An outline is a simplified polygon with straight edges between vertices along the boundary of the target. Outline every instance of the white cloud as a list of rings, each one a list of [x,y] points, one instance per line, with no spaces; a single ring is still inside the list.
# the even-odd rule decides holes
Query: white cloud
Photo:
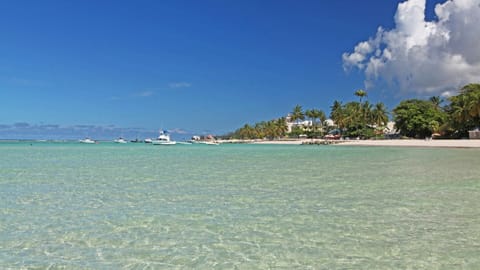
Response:
[[[448,98],[454,95],[454,94],[456,94],[451,91],[446,91],[442,93],[441,92],[440,96],[446,98]]]
[[[155,93],[154,91],[146,90],[148,91],[144,91],[137,93],[138,98],[139,97],[149,97],[154,95]]]
[[[343,63],[346,70],[355,67],[365,72],[366,87],[371,87],[377,82],[385,82],[403,92],[411,92],[421,94],[438,94],[456,89],[468,83],[480,82],[480,24],[478,20],[480,16],[480,0],[451,0],[435,6],[435,13],[438,19],[434,21],[426,21],[425,14],[426,0],[409,0],[399,4],[395,17],[395,28],[391,30],[384,30],[381,26],[377,31],[376,36],[360,43],[355,47],[353,52],[343,54]]]
[[[176,134],[187,134],[189,133],[185,130],[180,128],[176,128],[174,129],[168,130],[169,133]]]
[[[186,88],[191,87],[191,83],[185,82],[173,82],[169,84],[169,87],[172,88]]]

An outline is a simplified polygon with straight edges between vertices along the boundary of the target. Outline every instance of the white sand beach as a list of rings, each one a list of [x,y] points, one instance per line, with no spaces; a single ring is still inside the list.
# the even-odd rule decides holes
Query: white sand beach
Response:
[[[334,145],[343,146],[381,146],[404,147],[440,147],[463,148],[480,148],[480,140],[471,140],[465,139],[453,140],[455,139],[447,140],[443,140],[439,139],[433,140],[407,139],[400,139],[396,140],[348,140],[332,141]],[[301,140],[277,140],[271,141],[267,140],[255,141],[250,141],[246,143],[260,144],[283,145],[300,145],[304,143],[321,142],[325,140],[318,139],[314,140],[308,139]]]
[[[251,142],[254,144],[266,144],[283,145],[301,145],[305,140],[260,140],[262,141],[257,141]]]
[[[456,140],[419,140],[412,139],[410,140],[354,140],[344,141],[336,145],[343,146],[384,146],[407,147],[440,147],[463,148],[480,148],[480,140],[470,140],[466,139]]]

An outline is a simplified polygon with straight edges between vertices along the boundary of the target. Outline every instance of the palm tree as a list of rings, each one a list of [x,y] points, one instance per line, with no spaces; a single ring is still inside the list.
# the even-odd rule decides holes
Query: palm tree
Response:
[[[450,108],[452,116],[458,123],[463,123],[472,122],[476,125],[480,125],[480,84],[468,84],[462,88],[459,95],[450,97]]]
[[[387,110],[385,106],[382,102],[378,102],[380,103],[376,103],[372,112],[372,117],[373,123],[377,125],[378,126],[383,126],[387,124],[388,120],[388,114]]]
[[[346,103],[342,110],[342,117],[343,126],[346,127],[353,126],[364,125],[365,114],[363,113],[363,109],[360,102],[350,102]]]
[[[301,106],[300,105],[296,105],[293,110],[291,114],[291,120],[298,123],[298,120],[303,120],[305,119],[305,115]]]
[[[316,119],[320,120],[320,124],[323,130],[323,124],[326,119],[326,117],[325,113],[321,110],[313,109],[314,120],[315,119]],[[316,129],[316,124],[314,126]]]
[[[360,89],[356,91],[355,92],[354,94],[360,98],[360,103],[362,102],[362,98],[365,97],[367,97],[367,92],[361,89]]]
[[[323,123],[326,119],[325,113],[321,110],[316,109],[312,109],[310,110],[306,110],[305,115],[310,118],[310,119],[312,123],[312,130],[315,132],[317,129],[317,119],[320,120],[321,125],[323,128]]]
[[[309,110],[311,109],[309,109],[305,111],[305,116],[306,116],[310,119],[311,123],[311,126],[313,131],[315,130],[315,126],[314,125],[316,117],[315,110],[316,109]]]
[[[468,101],[468,97],[465,95],[461,94],[459,95],[450,97],[451,104],[450,105],[451,114],[454,120],[460,123],[464,123],[470,120],[470,114],[467,108]]]
[[[254,128],[247,124],[245,124],[238,132],[239,135],[241,139],[253,139],[255,137],[255,133]]]
[[[265,121],[261,121],[263,122],[256,123],[254,129],[255,129],[256,137],[262,139],[266,137],[265,130],[266,123]]]
[[[275,121],[275,124],[277,128],[279,133],[279,137],[285,137],[286,133],[288,129],[286,119],[287,118],[283,117],[278,119]]]
[[[335,100],[333,104],[330,108],[331,108],[330,118],[340,127],[343,127],[344,114],[343,113],[343,106],[341,102],[336,100]]]
[[[366,101],[362,104],[361,105],[361,110],[363,118],[362,121],[364,124],[365,125],[370,124],[373,122],[372,119],[372,104],[371,104],[367,101]]]
[[[439,110],[441,106],[440,106],[443,102],[444,100],[439,96],[433,96],[429,98],[430,102],[434,105],[436,110]]]
[[[467,96],[468,100],[465,104],[469,114],[472,118],[476,118],[480,117],[480,84],[469,84],[465,86],[461,89],[462,94],[463,94]]]

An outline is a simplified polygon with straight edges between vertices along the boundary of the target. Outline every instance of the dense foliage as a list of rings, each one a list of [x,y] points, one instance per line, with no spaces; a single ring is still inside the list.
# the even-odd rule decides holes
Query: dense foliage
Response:
[[[401,102],[393,111],[395,125],[402,135],[409,137],[416,137],[420,138],[428,137],[435,133],[439,132],[441,126],[446,122],[447,116],[444,111],[436,107],[433,102],[425,100],[410,99]]]
[[[470,84],[463,87],[458,95],[449,98],[450,104],[444,108],[449,116],[449,125],[445,128],[445,132],[453,137],[466,137],[469,130],[480,127],[480,84]]]
[[[257,123],[253,126],[247,124],[243,127],[237,130],[233,133],[228,136],[228,137],[236,139],[264,139],[262,138],[272,139],[281,138],[286,136],[287,128],[286,118],[280,118],[278,119],[269,121],[265,122],[265,121]]]
[[[370,138],[378,134],[382,133],[383,127],[388,123],[388,113],[384,104],[380,102],[374,105],[367,101],[362,102],[362,99],[367,96],[366,92],[362,90],[358,90],[354,94],[360,98],[360,102],[350,102],[343,105],[340,101],[335,101],[331,107],[331,112],[330,117],[336,124],[343,133],[344,136],[353,137]]]
[[[283,118],[257,123],[253,126],[247,125],[228,135],[229,138],[246,139],[273,139],[282,138],[287,136],[296,137],[303,135],[310,137],[323,137],[330,129],[334,129],[346,137],[352,137],[369,138],[383,135],[383,128],[387,125],[389,112],[383,103],[372,104],[366,100],[367,94],[364,90],[358,90],[354,93],[360,100],[344,103],[335,100],[331,107],[330,118],[335,122],[333,127],[324,126],[326,115],[322,110],[312,109],[304,111],[300,105],[295,106],[290,114],[289,122],[296,123],[288,133],[287,119]],[[401,135],[414,138],[422,138],[431,136],[436,133],[441,136],[455,138],[468,136],[468,131],[480,127],[480,84],[468,84],[461,89],[458,95],[447,98],[448,105],[442,106],[444,100],[437,96],[432,97],[428,100],[410,99],[402,101],[392,111],[396,128]],[[303,126],[299,123],[307,118],[312,125]]]

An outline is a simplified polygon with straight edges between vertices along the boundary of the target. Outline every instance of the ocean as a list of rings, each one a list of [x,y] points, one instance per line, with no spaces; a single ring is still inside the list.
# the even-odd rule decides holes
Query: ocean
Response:
[[[324,146],[265,145],[188,145],[162,146],[103,143],[94,146],[75,143],[20,142],[14,143],[2,142],[0,146],[0,269],[480,269],[480,151],[476,149],[444,149]]]

